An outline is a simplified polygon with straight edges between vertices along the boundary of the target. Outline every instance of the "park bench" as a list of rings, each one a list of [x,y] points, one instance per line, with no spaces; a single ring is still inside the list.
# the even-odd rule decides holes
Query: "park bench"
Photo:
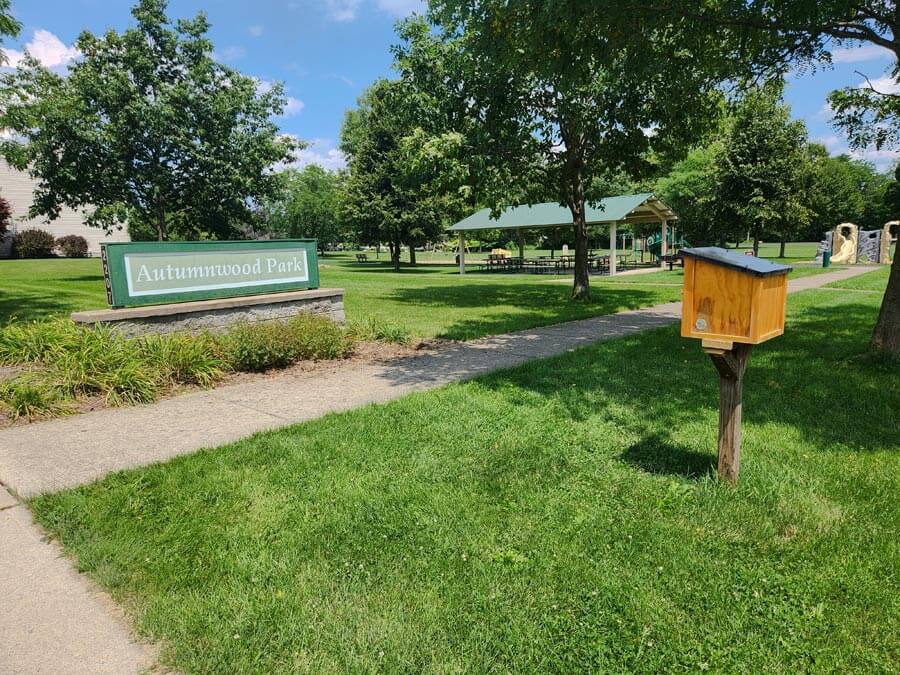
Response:
[[[368,259],[367,254],[363,253],[359,253],[357,254],[356,255],[356,259],[357,263],[364,263],[368,262]]]

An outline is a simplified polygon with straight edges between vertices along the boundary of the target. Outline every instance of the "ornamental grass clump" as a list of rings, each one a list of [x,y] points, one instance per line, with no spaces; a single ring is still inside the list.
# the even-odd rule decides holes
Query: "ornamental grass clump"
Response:
[[[240,324],[222,338],[223,352],[227,361],[234,371],[259,372],[274,368],[285,367],[302,360],[315,360],[345,358],[352,351],[353,340],[347,331],[327,318],[304,314],[300,314],[285,322],[274,322],[258,324]]]
[[[0,329],[0,364],[29,366],[29,371],[6,382],[0,390],[0,402],[12,418],[26,417],[32,419],[60,414],[69,403],[84,397],[102,397],[106,405],[117,406],[152,402],[179,385],[210,387],[231,371],[257,372],[290,365],[299,361],[345,358],[352,351],[353,339],[350,332],[326,318],[303,314],[284,322],[241,324],[225,335],[201,334],[174,334],[127,338],[114,329],[101,325],[85,328],[63,318],[23,323],[12,323]]]
[[[67,414],[72,411],[71,402],[60,388],[52,386],[38,377],[32,376],[21,376],[13,380],[0,384],[0,404],[12,419],[26,418],[30,420],[48,418]]]
[[[357,321],[350,324],[349,331],[355,339],[364,341],[392,343],[404,345],[408,345],[412,339],[411,332],[406,327],[375,317],[370,317],[364,321]]]

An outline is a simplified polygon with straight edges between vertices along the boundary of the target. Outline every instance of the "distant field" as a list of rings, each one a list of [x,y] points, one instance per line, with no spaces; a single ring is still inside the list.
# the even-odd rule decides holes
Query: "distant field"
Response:
[[[469,274],[462,279],[451,266],[403,267],[398,274],[386,263],[356,264],[351,253],[323,257],[320,264],[322,286],[345,288],[345,306],[349,320],[363,320],[373,317],[402,325],[419,338],[467,339],[584,318],[676,300],[680,297],[680,288],[634,284],[626,288],[598,279],[594,280],[595,293],[591,303],[571,303],[566,283],[547,283],[548,277],[540,275]],[[51,260],[0,261],[0,277],[4,278],[0,292],[0,323],[14,319],[25,320],[107,306],[100,264],[98,259],[77,260],[55,259]]]
[[[630,276],[592,277],[593,301],[586,304],[570,303],[568,276],[472,273],[461,278],[452,264],[411,267],[404,265],[398,273],[386,261],[357,264],[354,252],[325,255],[320,260],[322,286],[344,288],[347,316],[352,320],[364,320],[373,317],[402,325],[419,338],[467,339],[617,312],[680,299],[681,269]],[[14,319],[25,320],[107,306],[99,259],[0,260],[0,323]],[[791,278],[821,273],[828,270],[786,259],[787,263],[796,265]]]

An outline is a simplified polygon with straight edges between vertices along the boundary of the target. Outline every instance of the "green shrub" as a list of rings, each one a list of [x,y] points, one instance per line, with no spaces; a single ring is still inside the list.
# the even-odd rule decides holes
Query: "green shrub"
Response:
[[[11,206],[7,200],[0,195],[0,237],[6,233],[12,221],[12,215],[13,215]]]
[[[235,371],[257,372],[289,365],[298,361],[308,359],[315,360],[341,358],[349,354],[352,349],[352,338],[338,325],[326,318],[308,314],[300,314],[285,322],[277,322],[238,325],[223,338],[223,350],[228,363]]]
[[[411,333],[406,327],[375,317],[370,317],[366,320],[352,322],[349,327],[350,334],[356,339],[361,341],[394,343],[406,345],[410,343],[412,338]]]
[[[42,258],[53,257],[53,250],[56,244],[56,240],[52,234],[46,231],[37,229],[30,229],[19,232],[16,236],[14,242],[14,248],[15,256],[19,258]]]
[[[83,258],[88,256],[88,241],[83,237],[78,235],[70,234],[57,239],[56,244],[67,258]]]
[[[221,354],[221,349],[217,341],[210,335],[205,333],[197,336],[177,334],[171,335],[152,335],[143,338],[137,342],[143,358],[155,368],[172,384],[190,384],[208,387],[224,376],[227,365]]]
[[[13,322],[0,329],[0,364],[13,364],[38,363],[52,360],[52,353],[62,352],[75,348],[81,339],[81,330],[71,320],[59,318],[25,322]]]
[[[52,417],[71,412],[71,403],[60,389],[32,376],[21,376],[0,385],[0,403],[13,419],[26,418],[30,420]]]

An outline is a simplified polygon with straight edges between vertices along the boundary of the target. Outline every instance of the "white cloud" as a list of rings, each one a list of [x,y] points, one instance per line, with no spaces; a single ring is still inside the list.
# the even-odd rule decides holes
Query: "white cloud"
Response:
[[[334,147],[330,139],[319,138],[309,141],[308,147],[295,152],[295,159],[288,166],[301,169],[312,164],[318,165],[325,169],[334,171],[346,167],[346,158],[340,150]]]
[[[231,61],[239,59],[246,55],[246,49],[239,46],[230,46],[219,52],[215,52],[213,56],[216,60],[227,61]]]
[[[832,51],[832,62],[836,64],[843,63],[854,63],[872,61],[893,58],[893,53],[889,50],[880,46],[870,44],[838,49]]]
[[[294,97],[287,97],[285,107],[281,117],[289,117],[300,113],[305,106],[304,102]]]
[[[862,82],[856,87],[862,89],[869,88],[873,88],[876,92],[886,94],[895,94],[900,93],[900,82],[898,82],[891,76],[887,75],[882,77]]]
[[[341,22],[353,21],[356,17],[357,12],[360,4],[360,0],[326,0],[326,4],[330,15],[333,20]]]
[[[7,57],[9,66],[16,67],[24,57],[26,51],[48,69],[65,65],[70,61],[80,56],[80,52],[73,46],[68,47],[54,34],[44,29],[36,29],[33,34],[32,40],[24,45],[24,51],[10,49],[4,50]]]
[[[251,25],[248,29],[248,33],[253,37],[260,37],[263,33],[265,28],[261,25]]]
[[[843,148],[840,152],[846,152],[846,148],[845,139],[833,134],[830,135],[824,136],[813,139],[816,142],[824,145],[829,152],[834,153],[837,149]]]
[[[422,0],[377,0],[377,4],[380,9],[393,15],[399,17],[404,17],[414,12],[424,14],[426,7],[426,3]]]
[[[870,162],[875,165],[878,170],[883,171],[893,167],[900,157],[900,149],[882,149],[869,148],[862,150],[851,150],[846,152],[853,158]]]

